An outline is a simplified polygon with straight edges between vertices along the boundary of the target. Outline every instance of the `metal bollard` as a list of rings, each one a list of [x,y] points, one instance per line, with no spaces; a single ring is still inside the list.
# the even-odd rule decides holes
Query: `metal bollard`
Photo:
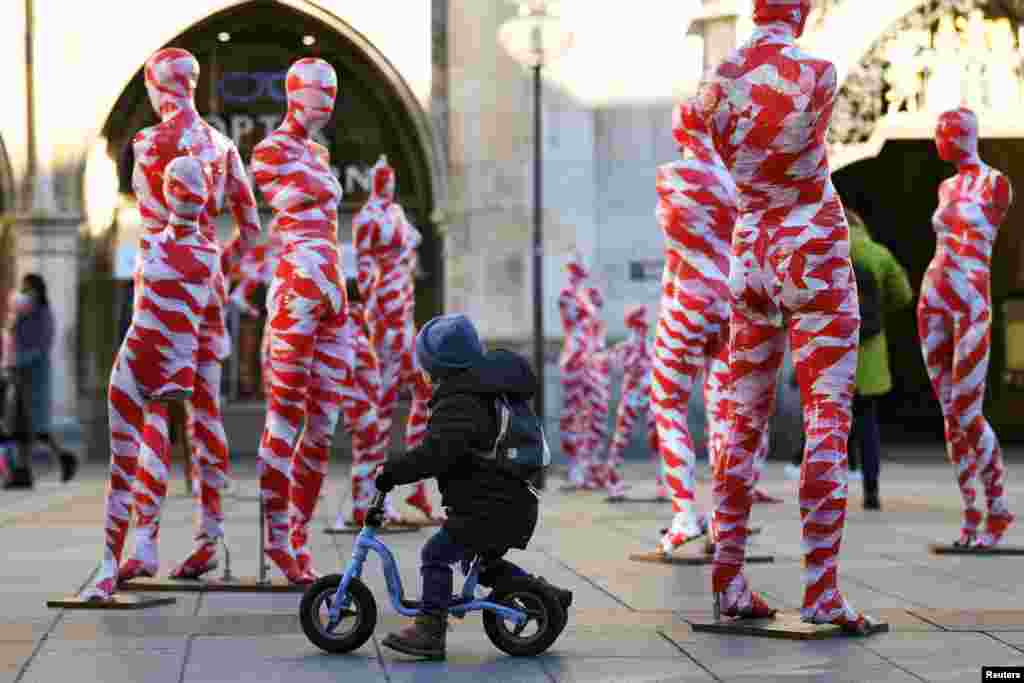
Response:
[[[267,583],[267,573],[269,568],[266,562],[265,555],[265,520],[264,516],[262,491],[261,490],[258,497],[259,499],[259,558],[258,560],[259,564],[258,581],[261,585]]]
[[[220,536],[220,541],[224,550],[225,556],[225,565],[222,577],[223,581],[227,582],[234,581],[234,577],[231,571],[231,561],[230,552],[224,536]]]

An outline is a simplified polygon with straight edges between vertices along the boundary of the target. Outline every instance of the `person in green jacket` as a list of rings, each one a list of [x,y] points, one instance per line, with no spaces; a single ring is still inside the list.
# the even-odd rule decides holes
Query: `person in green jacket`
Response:
[[[851,435],[852,445],[859,448],[863,466],[864,509],[881,509],[878,490],[881,448],[877,409],[877,399],[892,389],[888,347],[884,327],[884,314],[909,307],[913,300],[913,292],[906,271],[886,247],[873,240],[863,219],[854,211],[846,209],[850,229],[851,257],[854,267],[873,278],[874,296],[865,296],[865,305],[870,297],[880,309],[877,314],[881,323],[876,334],[866,328],[862,319],[862,333],[858,349],[858,363],[856,373],[856,394],[853,406],[853,429]]]

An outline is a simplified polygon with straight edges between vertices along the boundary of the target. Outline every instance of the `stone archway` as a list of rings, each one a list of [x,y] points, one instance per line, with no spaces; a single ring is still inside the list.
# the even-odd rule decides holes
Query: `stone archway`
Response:
[[[871,14],[860,16],[867,8],[849,0],[824,0],[836,4],[807,43],[811,47],[819,43],[841,71],[841,86],[829,135],[832,171],[877,155],[888,140],[931,139],[938,112],[964,102],[979,114],[985,138],[1024,138],[1024,118],[1019,115],[1024,106],[1024,70],[1020,66],[1018,28],[1024,21],[1024,3],[1014,0],[896,0],[874,6]],[[849,31],[849,26],[877,26],[877,31]],[[1001,85],[992,85],[997,77]]]

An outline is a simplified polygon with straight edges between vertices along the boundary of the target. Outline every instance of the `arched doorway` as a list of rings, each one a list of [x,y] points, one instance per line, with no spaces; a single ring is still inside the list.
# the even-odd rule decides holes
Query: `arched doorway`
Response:
[[[1020,29],[1024,20],[1024,3],[971,0],[927,0],[893,24],[852,69],[841,90],[830,134],[833,152],[835,184],[845,202],[864,216],[875,238],[889,248],[907,270],[916,293],[936,245],[930,223],[939,183],[955,170],[937,157],[932,140],[938,113],[964,100],[979,114],[983,138],[980,150],[984,159],[1016,180],[1024,175],[1024,167],[1015,151],[1024,147],[1024,74],[1019,63]],[[1007,356],[1004,302],[1019,296],[1024,288],[1024,241],[1014,227],[1024,215],[1024,208],[1018,203],[1007,218],[994,250],[992,280],[994,318],[986,411],[1003,439],[1024,439],[1024,427],[1018,418],[1024,408],[1024,396],[1003,384]],[[883,401],[882,414],[889,438],[931,436],[942,437],[942,423],[921,356],[914,309],[890,315],[887,321],[895,389]]]
[[[305,9],[302,3],[256,0],[242,3],[208,17],[170,41],[167,46],[183,47],[197,56],[202,70],[196,98],[199,111],[210,123],[234,139],[247,163],[254,146],[278,125],[285,112],[284,75],[291,63],[302,56],[319,56],[332,64],[339,75],[339,93],[334,116],[319,140],[330,150],[332,164],[346,193],[340,211],[339,237],[346,247],[348,276],[354,277],[354,256],[351,250],[351,218],[366,200],[369,185],[367,170],[384,153],[398,173],[398,200],[424,236],[420,251],[416,314],[420,322],[440,312],[443,276],[439,235],[431,222],[439,177],[425,115],[398,74],[360,35],[335,17]],[[125,280],[138,238],[137,214],[131,196],[131,137],[140,129],[157,121],[147,98],[140,68],[119,98],[103,128],[110,156],[118,161],[121,191],[126,200],[118,213],[117,236],[108,259],[114,280]],[[259,393],[258,337],[263,323],[235,318],[235,352],[225,374],[225,391],[230,398],[255,398]],[[225,237],[232,229],[229,217],[222,217],[219,227]],[[271,218],[259,198],[264,229]],[[110,304],[115,308],[127,302],[122,293]]]

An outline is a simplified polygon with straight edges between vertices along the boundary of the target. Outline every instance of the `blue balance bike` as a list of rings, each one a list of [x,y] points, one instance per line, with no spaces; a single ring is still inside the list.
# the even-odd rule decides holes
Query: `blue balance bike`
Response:
[[[329,653],[348,653],[362,646],[373,634],[377,621],[377,606],[373,594],[361,580],[364,564],[371,549],[380,556],[391,604],[399,614],[409,617],[420,615],[420,602],[405,599],[397,562],[389,549],[376,535],[384,520],[384,494],[377,493],[368,512],[363,528],[356,537],[351,559],[343,574],[333,574],[322,577],[307,589],[300,604],[300,622],[305,634],[314,645]],[[556,597],[528,577],[510,577],[499,579],[491,594],[484,600],[475,596],[481,570],[481,561],[478,556],[472,560],[460,595],[453,596],[449,608],[449,615],[461,618],[471,611],[483,610],[482,620],[486,634],[497,648],[512,656],[534,656],[548,650],[566,625],[567,615]]]

